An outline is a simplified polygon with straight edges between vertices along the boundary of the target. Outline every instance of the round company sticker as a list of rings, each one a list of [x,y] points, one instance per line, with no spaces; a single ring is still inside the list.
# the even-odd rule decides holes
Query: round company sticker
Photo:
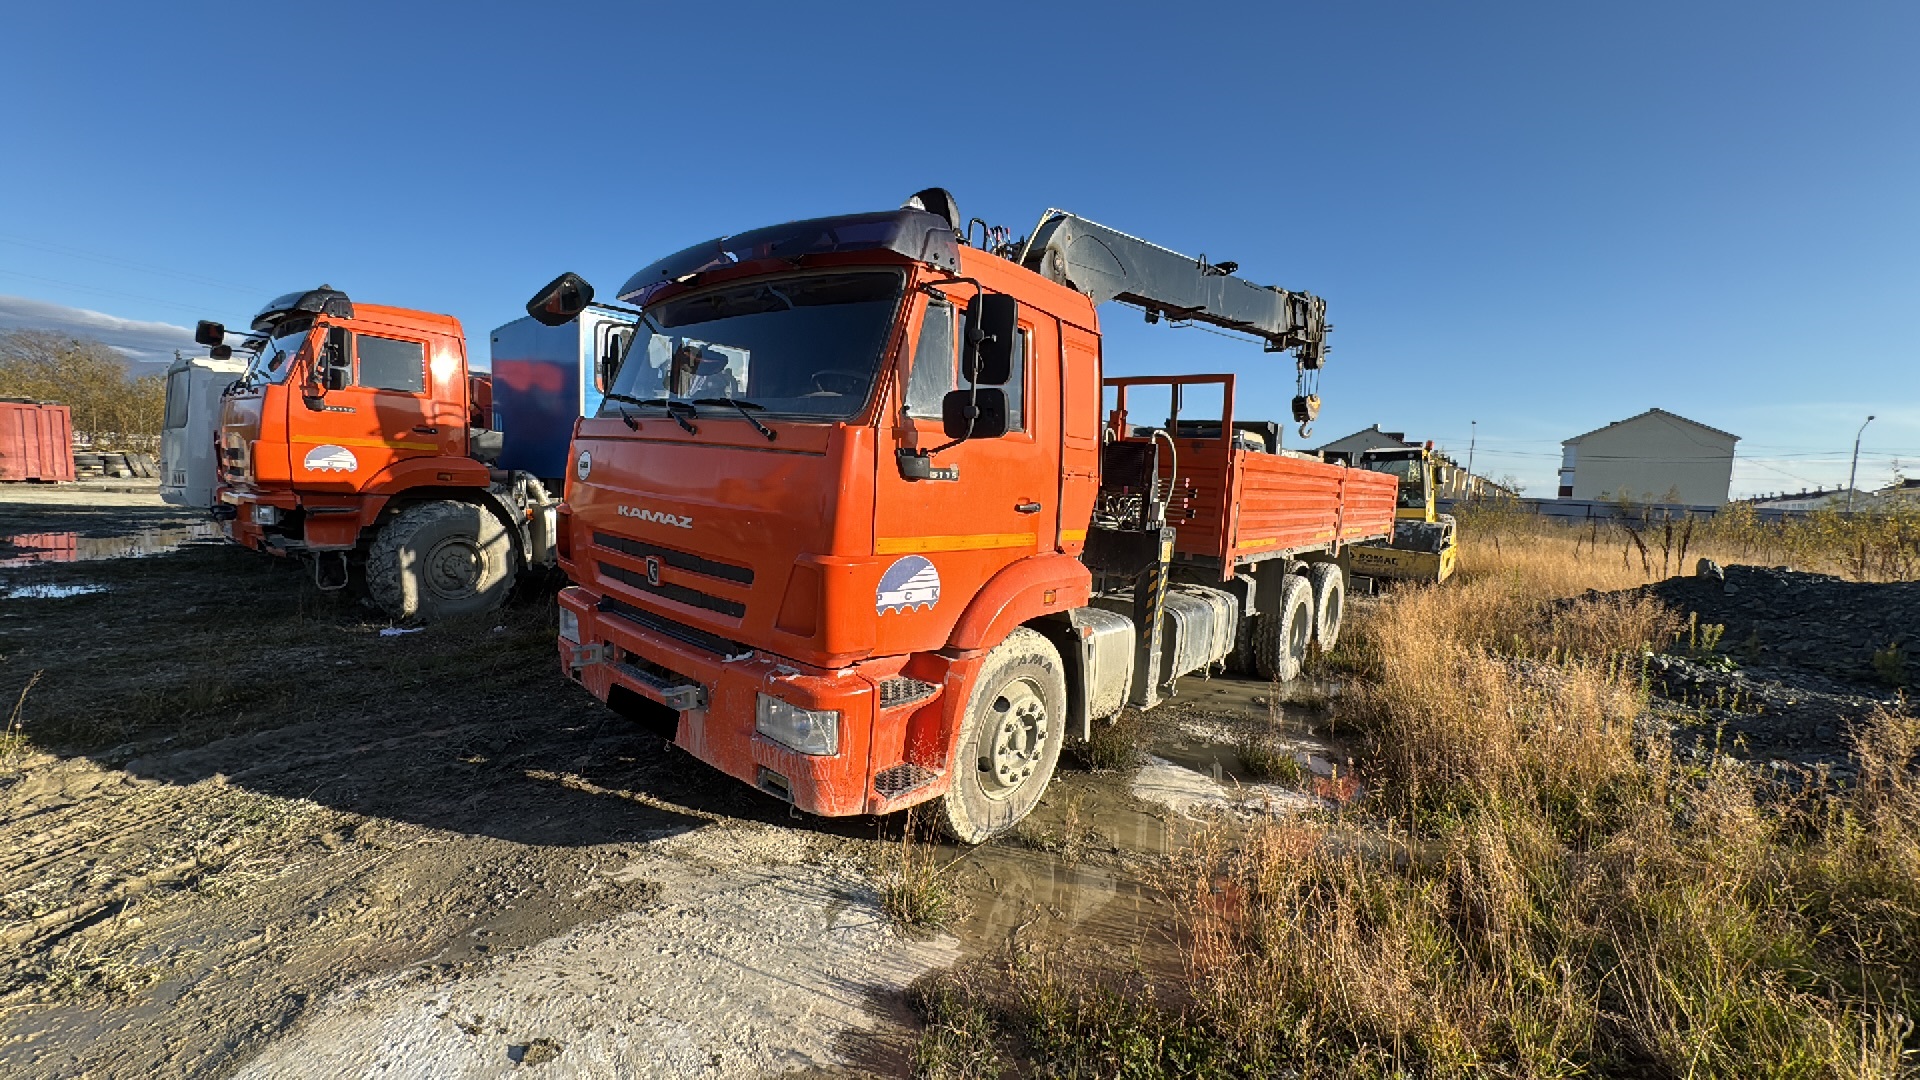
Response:
[[[919,555],[908,555],[896,560],[883,574],[876,591],[876,613],[883,614],[892,611],[906,611],[918,608],[930,608],[939,602],[941,583],[937,570],[927,558]]]
[[[348,449],[338,445],[328,444],[316,447],[305,455],[304,466],[308,471],[356,472],[358,465],[357,457]]]

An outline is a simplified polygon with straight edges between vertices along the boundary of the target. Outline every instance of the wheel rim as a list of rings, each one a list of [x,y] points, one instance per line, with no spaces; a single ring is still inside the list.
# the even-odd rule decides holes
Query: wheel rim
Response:
[[[455,600],[470,597],[478,591],[484,574],[484,556],[476,542],[472,538],[457,536],[442,539],[431,547],[423,560],[424,568],[422,579],[428,592],[438,599]]]
[[[1342,595],[1337,589],[1330,589],[1326,599],[1326,628],[1330,633],[1338,630],[1341,625],[1343,601]]]
[[[1050,734],[1050,724],[1044,700],[1037,684],[1022,677],[1003,686],[990,704],[987,729],[983,732],[979,768],[982,789],[987,798],[999,801],[1009,798],[1031,781],[1040,766]]]

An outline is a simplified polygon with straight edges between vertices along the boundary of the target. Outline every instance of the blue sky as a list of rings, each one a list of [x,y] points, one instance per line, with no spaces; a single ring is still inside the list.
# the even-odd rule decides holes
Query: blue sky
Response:
[[[1464,458],[1477,419],[1476,469],[1551,496],[1560,440],[1656,405],[1741,435],[1736,494],[1844,482],[1854,430],[1870,411],[1861,482],[1884,483],[1896,458],[1920,475],[1920,77],[1920,8],[1910,4],[1489,4],[1004,4],[462,5],[454,16],[423,5],[23,5],[8,12],[0,99],[10,103],[0,195],[0,326],[51,305],[107,313],[131,326],[247,316],[270,294],[327,281],[364,300],[452,312],[476,349],[550,276],[572,268],[609,290],[655,255],[708,237],[790,218],[889,206],[930,183],[952,188],[964,212],[1026,232],[1045,207],[1059,206],[1180,250],[1239,262],[1246,277],[1324,295],[1336,327],[1315,443],[1373,424],[1437,440]],[[1246,376],[1248,407],[1283,414],[1292,372],[1247,343],[1143,324],[1134,311],[1106,308],[1110,374],[1231,370]]]

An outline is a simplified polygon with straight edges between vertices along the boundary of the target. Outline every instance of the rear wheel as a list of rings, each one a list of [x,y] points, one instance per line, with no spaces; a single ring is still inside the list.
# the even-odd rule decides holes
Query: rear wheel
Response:
[[[1336,563],[1316,563],[1308,574],[1315,611],[1315,639],[1322,651],[1331,650],[1337,642],[1343,621],[1344,607],[1345,575]]]
[[[409,506],[384,526],[367,553],[366,576],[369,595],[376,605],[393,619],[433,619],[481,613],[501,606],[511,588],[517,571],[517,559],[505,526],[486,508],[463,502],[437,501]]]
[[[1264,678],[1285,683],[1299,676],[1305,661],[1308,647],[1313,639],[1315,624],[1315,609],[1311,587],[1307,579],[1296,574],[1289,574],[1282,585],[1279,601],[1272,610],[1259,616],[1255,628],[1255,658],[1259,674]]]
[[[969,700],[955,755],[953,780],[942,800],[944,829],[962,843],[979,844],[1012,828],[1035,807],[1055,771],[1066,725],[1066,685],[1063,666],[1056,648],[1039,632],[1019,627],[987,656]]]

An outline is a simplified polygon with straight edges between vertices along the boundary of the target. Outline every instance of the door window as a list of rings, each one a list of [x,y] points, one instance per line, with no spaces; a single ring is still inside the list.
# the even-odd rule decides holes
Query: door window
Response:
[[[940,420],[942,416],[942,402],[946,394],[963,386],[959,376],[958,335],[959,314],[953,305],[934,299],[928,305],[908,376],[905,400],[907,416],[916,419]],[[1009,431],[1024,431],[1023,391],[1031,331],[1023,327],[1018,332],[1014,346],[1010,376],[1004,387],[1008,401]]]
[[[357,340],[359,367],[359,385],[370,388],[424,394],[426,387],[425,347],[422,343],[383,338],[360,334]]]
[[[190,372],[185,370],[170,372],[166,390],[165,415],[165,428],[176,429],[185,427],[188,423],[189,413]]]
[[[908,380],[906,399],[907,414],[912,418],[938,420],[942,418],[942,401],[946,393],[956,388],[958,365],[957,361],[954,306],[943,301],[933,300],[927,305]]]

